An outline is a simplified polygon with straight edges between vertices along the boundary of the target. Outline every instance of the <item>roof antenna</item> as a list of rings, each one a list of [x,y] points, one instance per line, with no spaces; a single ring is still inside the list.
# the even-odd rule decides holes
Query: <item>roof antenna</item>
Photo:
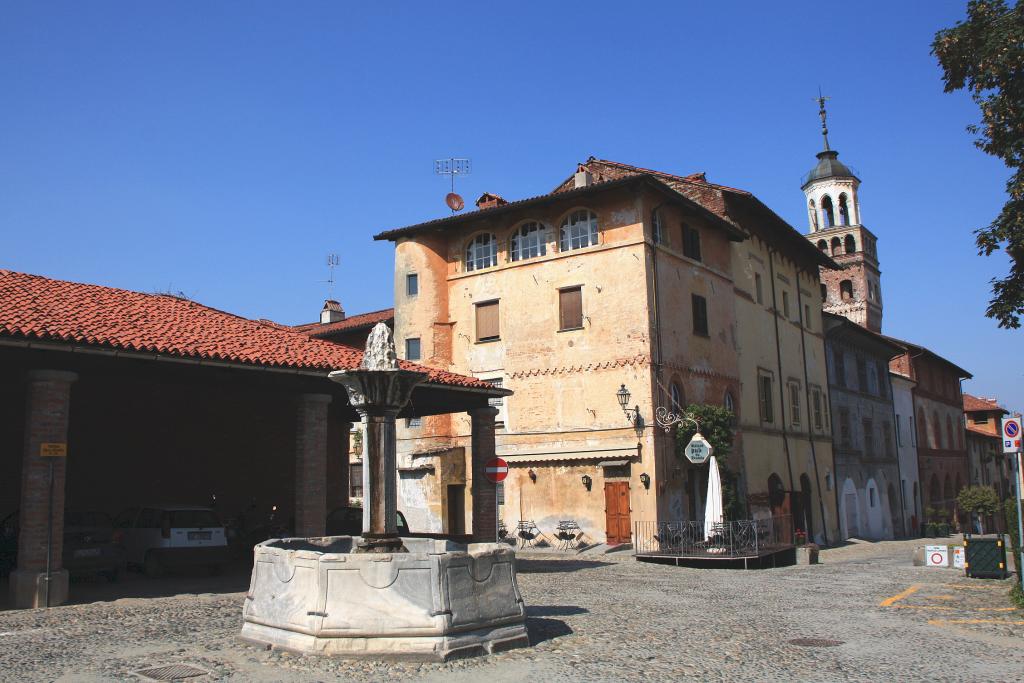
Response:
[[[329,271],[329,276],[327,280],[321,282],[329,283],[329,299],[334,301],[334,287],[335,283],[334,272],[335,267],[340,266],[340,259],[337,253],[329,253],[327,257],[327,264]]]
[[[451,192],[446,196],[445,201],[447,205],[454,213],[464,208],[464,201],[462,197],[455,193],[455,177],[461,175],[467,175],[471,173],[471,160],[468,158],[450,158],[435,160],[434,165],[435,174],[440,175],[447,175],[451,177]]]
[[[829,151],[830,149],[828,141],[828,131],[826,123],[826,119],[827,115],[825,106],[825,102],[832,98],[822,95],[820,85],[818,97],[814,99],[819,105],[819,115],[821,119],[821,128],[824,141],[824,151]]]

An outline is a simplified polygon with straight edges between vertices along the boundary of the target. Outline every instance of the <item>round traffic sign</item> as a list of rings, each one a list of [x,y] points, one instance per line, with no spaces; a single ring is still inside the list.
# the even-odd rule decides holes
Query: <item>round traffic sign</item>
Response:
[[[508,464],[503,458],[495,458],[484,464],[484,473],[488,480],[494,483],[499,483],[506,479],[508,472]]]
[[[943,564],[945,560],[944,556],[940,553],[933,553],[931,556],[931,560],[932,564],[936,565]]]
[[[1007,421],[1005,424],[1004,429],[1006,436],[1010,438],[1014,438],[1018,435],[1020,430],[1017,422],[1013,421]]]

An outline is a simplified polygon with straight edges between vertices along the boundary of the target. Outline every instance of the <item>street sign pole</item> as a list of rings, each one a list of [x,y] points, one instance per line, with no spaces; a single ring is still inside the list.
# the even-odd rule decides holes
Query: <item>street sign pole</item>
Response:
[[[1015,560],[1019,584],[1024,585],[1024,518],[1022,518],[1022,510],[1021,499],[1023,494],[1022,487],[1022,453],[1024,446],[1022,442],[1022,422],[1020,414],[1012,417],[1002,419],[1001,427],[1002,431],[1001,435],[1004,455],[1010,455],[1014,466],[1018,535],[1018,554]]]
[[[1017,566],[1018,581],[1020,585],[1024,585],[1024,519],[1022,519],[1022,508],[1021,504],[1022,494],[1021,488],[1022,468],[1022,458],[1021,451],[1017,451],[1014,460],[1016,466],[1015,477],[1017,517],[1018,535],[1018,555],[1015,559]]]

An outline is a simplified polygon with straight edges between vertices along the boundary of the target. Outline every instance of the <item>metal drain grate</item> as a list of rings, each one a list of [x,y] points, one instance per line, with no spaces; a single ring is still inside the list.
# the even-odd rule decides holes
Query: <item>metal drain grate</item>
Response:
[[[184,664],[174,664],[168,665],[158,666],[140,670],[133,672],[144,680],[159,681],[177,681],[202,676],[209,673],[205,670],[192,666]]]
[[[786,641],[790,644],[803,647],[835,647],[844,644],[844,641],[818,638],[797,638]]]

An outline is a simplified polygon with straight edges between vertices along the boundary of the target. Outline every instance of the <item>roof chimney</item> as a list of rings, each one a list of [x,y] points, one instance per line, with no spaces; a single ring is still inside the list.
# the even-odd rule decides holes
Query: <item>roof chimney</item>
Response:
[[[480,209],[487,209],[506,204],[508,203],[505,199],[498,195],[487,192],[484,192],[476,201],[476,206]]]
[[[578,189],[589,186],[593,183],[593,176],[587,168],[581,164],[579,165],[574,177],[574,187]]]
[[[333,323],[341,321],[345,319],[345,312],[338,301],[327,299],[320,314],[320,320],[321,324]]]

